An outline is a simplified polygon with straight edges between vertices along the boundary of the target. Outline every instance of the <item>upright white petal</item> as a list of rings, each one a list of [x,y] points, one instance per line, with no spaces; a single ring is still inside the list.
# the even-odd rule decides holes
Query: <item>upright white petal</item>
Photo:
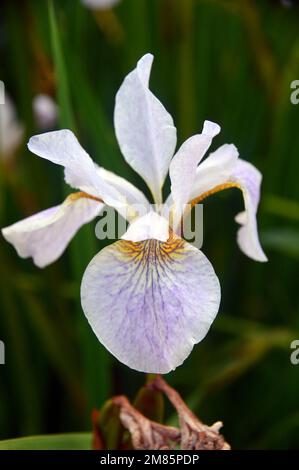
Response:
[[[106,204],[115,208],[124,216],[128,211],[126,198],[112,185],[101,177],[97,166],[83,148],[82,148],[74,134],[69,130],[61,130],[46,133],[35,136],[30,139],[28,145],[29,150],[39,156],[57,164],[64,166],[65,170],[65,180],[71,186],[91,195],[102,199]]]
[[[94,200],[84,197],[77,197],[77,195],[71,195],[60,205],[48,209],[38,213],[3,229],[2,233],[5,239],[13,245],[17,251],[18,255],[23,258],[32,257],[34,262],[38,267],[42,268],[53,262],[61,256],[68,244],[80,227],[94,219],[100,212],[104,205]]]
[[[169,170],[171,182],[171,190],[172,198],[176,206],[176,214],[177,216],[183,211],[183,206],[189,202],[191,193],[196,177],[196,170],[199,163],[201,161],[211,144],[213,137],[220,132],[220,126],[210,121],[205,121],[202,133],[194,136],[185,141],[171,161]]]
[[[84,312],[94,332],[101,343],[119,360],[130,367],[139,371],[153,373],[167,373],[179,366],[189,355],[194,345],[205,337],[218,311],[220,299],[220,289],[219,282],[212,266],[202,252],[178,237],[174,237],[166,243],[161,243],[155,240],[137,243],[119,241],[105,248],[92,259],[83,276],[81,288],[81,301]]]
[[[152,54],[146,54],[138,63],[136,68],[124,80],[116,96],[114,119],[116,134],[120,147],[125,159],[131,166],[146,182],[151,190],[156,202],[161,204],[161,191],[176,144],[176,131],[172,118],[161,103],[149,89],[149,79],[153,58]]]
[[[24,127],[19,121],[17,117],[15,107],[13,103],[6,93],[5,99],[5,103],[0,105],[0,155],[3,160],[7,160],[17,149],[21,143],[23,139],[24,133]]]
[[[33,110],[35,117],[36,122],[39,128],[47,130],[53,128],[57,122],[58,116],[58,107],[53,98],[46,94],[37,94],[33,99]]]

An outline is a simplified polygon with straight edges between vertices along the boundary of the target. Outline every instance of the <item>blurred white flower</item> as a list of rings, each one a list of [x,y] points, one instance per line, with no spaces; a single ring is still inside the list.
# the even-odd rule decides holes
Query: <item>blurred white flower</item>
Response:
[[[23,125],[19,122],[14,105],[10,98],[6,94],[5,99],[5,103],[0,105],[0,155],[2,160],[8,160],[17,149],[21,143],[23,138],[24,133],[24,129]]]
[[[54,100],[49,95],[43,94],[39,94],[34,97],[33,102],[33,110],[37,126],[42,130],[46,129],[50,129],[54,127],[57,121],[58,117],[58,107]]]
[[[115,6],[121,0],[82,0],[82,3],[89,8],[94,9],[106,9]]]

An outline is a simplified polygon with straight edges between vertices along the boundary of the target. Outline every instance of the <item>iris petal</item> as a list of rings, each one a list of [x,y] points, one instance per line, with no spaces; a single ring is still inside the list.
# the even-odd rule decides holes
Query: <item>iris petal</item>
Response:
[[[102,177],[97,166],[80,144],[72,131],[65,129],[64,130],[54,131],[45,133],[31,137],[28,144],[29,150],[39,156],[56,164],[64,166],[65,170],[65,181],[71,186],[95,197],[99,197],[108,205],[113,207],[125,216],[127,211],[127,203],[126,199],[115,186]]]
[[[206,195],[212,194],[218,190],[224,189],[233,186],[237,186],[242,190],[244,201],[245,211],[236,216],[236,220],[241,226],[238,232],[237,241],[240,248],[245,254],[256,261],[265,262],[267,258],[263,251],[259,240],[256,216],[260,197],[260,189],[262,176],[258,169],[250,163],[238,158],[238,152],[235,146],[231,144],[225,144],[209,156],[204,162],[199,165],[197,169],[195,182],[192,189],[192,201],[200,202]]]
[[[114,120],[116,135],[123,155],[128,164],[145,180],[152,192],[157,203],[161,203],[161,191],[176,144],[176,131],[172,118],[161,103],[149,89],[149,79],[153,58],[152,54],[147,54],[139,60],[135,69],[127,75],[116,96]]]
[[[181,215],[184,205],[188,203],[196,177],[196,169],[212,142],[213,137],[217,135],[220,131],[220,126],[210,121],[205,121],[203,128],[202,133],[193,136],[186,140],[179,149],[171,161],[169,171],[171,182],[171,192],[173,200],[176,206],[175,210],[177,216]]]
[[[154,239],[136,243],[125,241],[119,241],[105,248],[94,257],[84,273],[81,289],[81,301],[84,312],[94,332],[102,344],[119,360],[130,367],[139,371],[155,373],[166,373],[176,368],[188,357],[194,345],[205,337],[218,311],[220,299],[220,288],[218,279],[211,264],[203,253],[177,236],[173,236],[165,244]]]
[[[104,206],[102,203],[86,197],[79,197],[81,193],[77,193],[68,197],[63,204],[45,210],[18,222],[1,230],[5,239],[13,245],[22,258],[32,257],[36,265],[41,268],[46,266],[55,261],[63,252],[68,244],[80,227],[94,219],[98,215]]]

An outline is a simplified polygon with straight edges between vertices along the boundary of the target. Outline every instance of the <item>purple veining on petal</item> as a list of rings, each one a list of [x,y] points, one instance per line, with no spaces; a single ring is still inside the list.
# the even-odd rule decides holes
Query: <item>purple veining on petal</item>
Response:
[[[119,241],[101,251],[91,262],[87,268],[82,281],[81,296],[83,309],[98,339],[122,362],[135,369],[146,372],[167,373],[182,363],[190,353],[194,344],[203,339],[218,311],[220,299],[220,289],[218,280],[210,263],[202,253],[178,237],[174,237],[170,241],[163,243],[153,240],[138,243]]]

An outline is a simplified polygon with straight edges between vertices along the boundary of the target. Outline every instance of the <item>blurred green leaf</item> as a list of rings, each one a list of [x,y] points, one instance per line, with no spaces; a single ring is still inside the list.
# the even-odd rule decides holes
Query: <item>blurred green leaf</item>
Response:
[[[275,228],[263,231],[261,237],[265,248],[271,249],[278,252],[289,256],[295,258],[299,258],[299,230],[295,230],[291,228]]]
[[[294,200],[289,199],[280,197],[275,195],[265,195],[263,199],[262,209],[269,214],[288,219],[292,221],[299,221],[299,202]]]
[[[69,434],[34,436],[0,441],[0,450],[91,450],[91,441],[92,437],[90,433],[69,433]]]
[[[53,0],[48,0],[50,30],[52,42],[53,55],[54,59],[57,84],[58,104],[59,104],[60,122],[61,126],[75,131],[76,127],[71,103],[71,99],[68,81],[67,72],[60,40],[59,32],[56,20],[56,16],[54,8]]]

